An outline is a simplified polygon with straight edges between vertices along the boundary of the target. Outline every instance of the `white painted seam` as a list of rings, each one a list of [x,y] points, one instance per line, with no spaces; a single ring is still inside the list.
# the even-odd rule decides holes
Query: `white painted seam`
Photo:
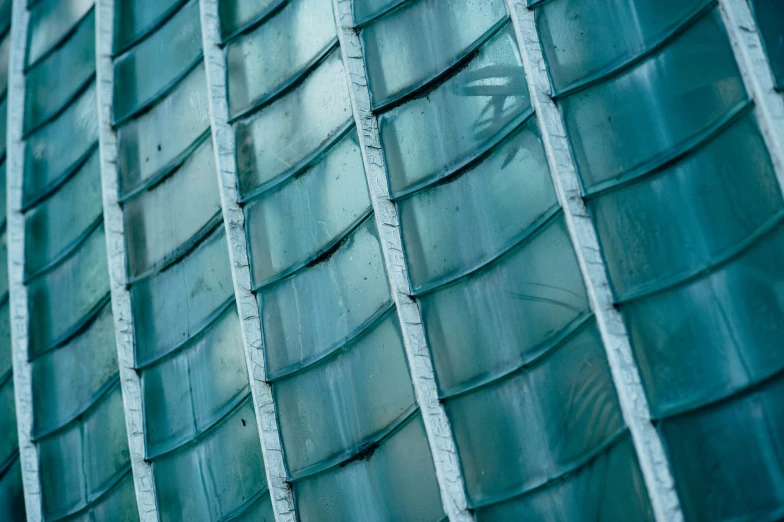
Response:
[[[658,433],[651,421],[650,411],[633,354],[625,325],[619,312],[614,306],[605,266],[599,246],[596,231],[583,201],[574,160],[565,132],[561,115],[552,98],[540,41],[537,33],[533,11],[526,7],[524,0],[506,0],[520,47],[533,107],[536,113],[552,177],[586,286],[591,307],[595,315],[625,421],[629,429],[648,491],[655,517],[658,522],[681,522],[683,517],[666,453]]]
[[[25,221],[22,211],[24,168],[24,152],[23,129],[25,98],[25,84],[24,67],[29,17],[25,0],[14,0],[12,8],[11,43],[8,77],[7,122],[7,204],[8,213],[7,240],[12,347],[12,358],[18,438],[26,513],[29,522],[39,522],[43,520],[42,498],[37,445],[32,441],[33,419],[33,398],[32,365],[28,361],[29,318],[27,289],[24,284]]]
[[[762,42],[760,34],[747,0],[719,0],[719,8],[746,88],[755,103],[754,112],[770,154],[781,190],[784,191],[784,96],[775,91],[775,81]]]
[[[475,520],[468,509],[464,480],[450,423],[443,406],[439,401],[433,365],[418,304],[411,296],[407,262],[404,255],[399,220],[396,207],[389,194],[385,160],[381,148],[377,119],[371,110],[367,79],[359,38],[353,27],[351,0],[333,0],[339,39],[366,175],[386,268],[402,331],[404,345],[417,401],[420,408],[431,452],[434,460],[436,475],[445,512],[452,522],[463,522]]]
[[[145,460],[145,439],[140,376],[134,368],[134,333],[130,294],[127,288],[126,247],[123,213],[118,201],[117,139],[111,124],[113,96],[113,64],[112,60],[114,17],[114,0],[96,0],[96,74],[100,154],[104,223],[111,294],[112,309],[117,349],[121,388],[130,456],[139,515],[142,522],[156,522],[160,519],[156,499],[154,479],[151,464]]]
[[[284,464],[281,439],[271,387],[265,380],[265,361],[262,346],[261,322],[256,300],[252,291],[246,238],[244,213],[238,202],[237,167],[235,153],[235,136],[233,127],[229,123],[226,60],[224,53],[220,46],[220,29],[218,0],[200,0],[204,57],[205,61],[212,133],[222,209],[227,236],[235,296],[238,309],[252,395],[260,437],[267,479],[276,522],[290,522],[297,519],[292,490],[287,481],[286,469]]]

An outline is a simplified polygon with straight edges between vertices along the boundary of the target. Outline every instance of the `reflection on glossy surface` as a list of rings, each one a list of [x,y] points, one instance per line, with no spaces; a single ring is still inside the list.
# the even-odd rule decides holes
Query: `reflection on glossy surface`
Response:
[[[663,415],[670,411],[697,405],[718,399],[784,368],[784,354],[779,347],[784,331],[784,265],[770,261],[783,255],[784,227],[780,225],[734,261],[715,269],[713,273],[693,282],[624,306],[629,331],[653,412]]]
[[[421,182],[447,174],[472,159],[511,130],[510,126],[518,124],[530,106],[527,85],[510,23],[500,33],[484,45],[468,66],[424,97],[413,100],[379,118],[379,130],[389,171],[391,189],[394,195]]]
[[[558,522],[566,520],[600,520],[604,522],[625,522],[629,521],[652,522],[654,518],[647,495],[646,486],[637,462],[633,445],[630,436],[625,437],[568,476],[531,493],[476,511],[477,522],[505,522],[513,520],[535,520],[545,522]]]
[[[469,48],[506,16],[503,0],[421,0],[408,3],[360,31],[363,46],[372,103],[374,107],[397,98],[402,94],[442,73],[464,55]]]
[[[587,298],[576,258],[562,217],[558,216],[543,229],[491,267],[436,292],[420,298],[421,309],[441,391],[449,390],[481,376],[495,373],[530,357],[568,325],[588,310]]]
[[[452,422],[470,501],[475,503],[515,491],[526,490],[544,483],[590,455],[613,437],[624,425],[598,329],[592,323],[532,366],[476,391],[447,401],[446,408]]]
[[[460,275],[494,259],[517,240],[525,229],[557,203],[536,123],[532,120],[493,152],[476,167],[445,184],[439,184],[400,201],[398,207],[404,244],[408,258],[410,275],[415,291],[424,285]]]

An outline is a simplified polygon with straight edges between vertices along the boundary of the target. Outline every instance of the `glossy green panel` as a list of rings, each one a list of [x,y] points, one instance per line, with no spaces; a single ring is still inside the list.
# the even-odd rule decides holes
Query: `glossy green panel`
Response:
[[[15,412],[14,393],[14,384],[10,374],[0,375],[3,379],[2,386],[0,386],[0,434],[2,434],[2,438],[0,438],[0,467],[5,463],[9,461],[18,450],[17,435],[17,425]]]
[[[779,347],[784,336],[784,265],[774,261],[784,254],[784,225],[778,224],[776,228],[730,262],[714,267],[709,274],[688,283],[628,304],[622,307],[653,413],[659,416],[723,398],[784,368],[784,354]]]
[[[60,183],[90,155],[98,139],[97,104],[95,83],[93,83],[62,114],[27,140],[25,146],[25,168],[23,184],[23,196],[25,205],[36,200]]]
[[[750,2],[773,74],[776,87],[779,91],[784,89],[784,4],[779,0],[750,0]]]
[[[4,274],[8,274],[8,232],[6,228],[0,234],[0,274]],[[8,276],[3,277],[0,275],[0,297],[9,291]]]
[[[360,31],[367,71],[372,105],[376,107],[395,99],[441,74],[460,59],[469,54],[491,29],[507,16],[503,0],[421,0],[407,3]]]
[[[10,302],[7,295],[2,300],[4,301],[0,308],[0,378],[12,370],[12,356],[11,333],[10,306]]]
[[[386,440],[367,458],[361,459],[336,467],[295,484],[294,491],[301,522],[340,522],[348,520],[390,522],[406,520],[428,522],[436,522],[442,519],[443,513],[431,455],[420,416],[416,416]]]
[[[0,158],[4,159],[6,155],[7,137],[7,96],[4,96],[0,102]]]
[[[6,210],[7,200],[6,193],[7,195],[7,163],[3,160],[0,166],[0,223],[7,223],[7,214]],[[0,111],[0,118],[5,115]],[[1,278],[4,274],[0,274]]]
[[[22,477],[21,472],[21,460],[17,457],[4,471],[0,476],[0,519],[9,522],[24,522],[27,520],[25,512]]]
[[[254,22],[254,21],[275,9],[279,5],[286,2],[288,0],[218,0],[219,4],[219,11],[221,34],[224,38]]]
[[[751,236],[784,209],[780,190],[762,137],[752,116],[748,115],[675,166],[595,198],[588,204],[594,217],[616,295],[621,299],[679,280],[708,266]]]
[[[262,110],[251,118],[236,125],[238,173],[241,192],[246,193],[252,189],[294,168],[330,140],[352,117],[348,89],[339,50],[334,50],[324,62],[295,89]]]
[[[236,308],[232,306],[220,316],[208,330],[175,354],[152,367],[142,371],[142,384],[145,420],[145,431],[148,455],[154,455],[182,444],[208,429],[248,394],[248,381],[245,358]]]
[[[506,522],[516,520],[534,520],[544,522],[558,522],[572,520],[593,520],[605,522],[651,522],[655,519],[648,500],[647,490],[636,457],[630,435],[626,435],[618,441],[564,477],[527,494],[514,497],[507,501],[476,510],[477,522]]]
[[[504,29],[482,47],[474,59],[462,70],[424,97],[418,98],[379,117],[379,130],[388,166],[391,192],[395,195],[445,176],[475,159],[519,124],[530,109],[530,101],[525,78],[511,24],[507,24]]]
[[[106,248],[104,228],[101,223],[70,256],[50,271],[31,281],[28,286],[28,306],[30,318],[29,349],[30,355],[34,356],[64,341],[78,330],[90,317],[90,313],[96,310],[107,297],[109,293],[109,277],[107,267]]]
[[[266,492],[257,500],[249,506],[245,507],[243,511],[235,515],[235,518],[231,518],[232,522],[274,522],[275,520],[270,496],[269,492]]]
[[[189,240],[212,221],[220,209],[220,196],[218,191],[212,139],[208,138],[188,158],[181,167],[160,183],[123,204],[129,272],[132,276],[140,274],[186,247]]]
[[[64,44],[26,73],[25,84],[25,96],[24,129],[26,133],[38,127],[63,109],[91,79],[95,73],[95,10],[91,10],[85,18],[80,21],[75,31]]]
[[[51,51],[62,39],[66,37],[81,18],[85,16],[94,4],[94,0],[38,0],[30,10],[29,19],[27,57],[26,62],[29,66],[42,58],[46,53]]]
[[[198,145],[197,141],[209,128],[209,111],[205,71],[203,63],[194,69],[162,100],[149,111],[144,113],[120,127],[117,132],[118,148],[118,166],[121,191],[125,193],[155,179],[177,165],[189,151],[189,147]]]
[[[455,435],[470,501],[475,504],[529,490],[562,475],[606,444],[625,426],[598,330],[592,323],[564,342],[542,355],[534,365],[500,379],[488,386],[449,400],[445,404]]]
[[[355,24],[358,24],[366,22],[392,8],[403,3],[408,0],[353,0],[352,7]]]
[[[156,28],[169,15],[188,0],[116,0],[114,14],[114,46],[115,51],[123,49]]]
[[[718,11],[714,10],[706,15],[663,49],[616,77],[564,99],[562,105],[566,128],[584,185],[588,187],[635,169],[642,169],[665,162],[686,141],[722,119],[736,106],[746,100],[747,95]]]
[[[415,403],[397,317],[392,311],[367,332],[338,351],[336,355],[321,363],[312,366],[275,384],[273,388],[289,474],[298,476],[309,467],[320,468],[330,459],[344,459],[363,444],[372,443],[380,433],[406,413]]]
[[[47,518],[57,518],[87,507],[100,497],[126,475],[130,465],[120,387],[116,385],[83,419],[69,425],[68,428],[38,442],[40,468],[47,471],[41,474],[41,483],[44,513]]]
[[[99,153],[96,149],[85,164],[55,193],[25,215],[25,272],[27,276],[34,274],[68,252],[90,231],[102,214],[102,200]]]
[[[135,522],[139,520],[139,514],[134,486],[133,476],[129,470],[126,476],[109,492],[94,505],[91,510],[89,522]]]
[[[375,224],[372,216],[347,237],[334,253],[327,258],[258,293],[261,314],[268,375],[299,366],[310,360],[321,356],[351,337],[368,321],[391,300]]]
[[[9,63],[11,43],[10,33],[0,41],[0,94],[5,95],[7,91]]]
[[[419,298],[424,323],[441,391],[455,390],[529,360],[554,341],[563,330],[588,312],[588,303],[576,258],[562,216],[558,216],[521,245],[489,267],[438,291]]]
[[[118,369],[114,327],[111,306],[108,302],[102,308],[94,322],[88,326],[87,330],[66,345],[44,355],[32,362],[33,392],[33,430],[36,437],[49,432],[62,426],[86,410],[106,388],[116,382]]]
[[[370,211],[371,207],[362,159],[355,130],[336,143],[315,165],[293,179],[285,181],[282,187],[247,205],[246,210],[246,222],[254,285],[258,285],[287,272],[311,260],[331,244],[341,237]]]
[[[404,244],[409,264],[409,273],[414,289],[451,279],[489,262],[518,240],[525,230],[557,203],[544,152],[535,120],[531,120],[474,168],[445,183],[435,185],[398,202],[398,207]]]
[[[224,229],[221,225],[189,255],[166,270],[134,283],[131,287],[131,298],[136,338],[136,365],[144,364],[169,352],[192,337],[209,323],[211,315],[234,294]]]
[[[115,122],[120,121],[156,100],[188,71],[201,56],[201,30],[198,0],[192,0],[183,7],[162,27],[132,50],[118,58],[114,63],[114,91],[113,118]]]
[[[246,402],[201,439],[173,453],[153,461],[153,470],[161,522],[169,522],[185,520],[193,522],[223,520],[238,512],[266,487],[264,468],[255,415],[250,398]]]
[[[556,92],[583,80],[613,69],[653,48],[669,35],[680,29],[686,20],[708,3],[704,0],[559,0],[544,3],[535,10],[536,22],[542,42],[542,46]]]
[[[664,421],[660,427],[669,451],[673,473],[687,520],[697,522],[736,520],[778,520],[784,510],[784,469],[782,465],[782,442],[784,438],[784,380],[780,376],[764,386],[744,395],[699,411]]]
[[[303,73],[307,67],[313,65],[336,41],[337,36],[333,22],[332,5],[331,0],[289,0],[273,18],[263,24],[259,28],[229,44],[227,54],[230,113],[235,115],[247,109],[255,103],[268,97]]]

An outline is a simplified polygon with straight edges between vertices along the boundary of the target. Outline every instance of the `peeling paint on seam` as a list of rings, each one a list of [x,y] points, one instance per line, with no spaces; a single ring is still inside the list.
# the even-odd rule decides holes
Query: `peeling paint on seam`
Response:
[[[377,118],[372,114],[361,44],[352,24],[351,0],[333,0],[339,40],[351,98],[366,175],[386,269],[402,332],[404,345],[417,401],[420,407],[429,445],[434,461],[436,475],[445,512],[451,522],[467,522],[475,519],[468,510],[464,480],[450,423],[443,407],[438,398],[434,369],[426,339],[419,305],[411,296],[407,263],[403,250],[399,219],[394,202],[390,199],[385,161],[381,149]]]
[[[292,491],[287,479],[283,458],[281,438],[270,384],[265,381],[265,362],[262,347],[261,322],[255,297],[252,291],[246,240],[244,214],[238,203],[237,168],[235,153],[235,137],[233,129],[229,122],[225,55],[220,47],[220,29],[218,0],[200,0],[203,45],[208,87],[210,117],[221,203],[227,236],[235,296],[240,318],[240,323],[252,396],[260,437],[265,469],[274,515],[277,522],[293,522],[297,519]]]
[[[102,181],[104,221],[113,316],[118,357],[118,362],[125,420],[135,492],[141,522],[158,522],[160,518],[157,505],[152,465],[144,460],[145,442],[140,375],[134,370],[134,336],[130,294],[127,284],[125,227],[123,213],[118,201],[117,145],[116,134],[111,126],[114,80],[112,53],[114,26],[114,0],[96,0],[96,71],[101,177]]]
[[[669,464],[660,436],[652,423],[649,408],[623,319],[615,307],[595,229],[582,198],[574,160],[559,110],[553,101],[544,58],[534,19],[534,13],[525,4],[525,0],[505,0],[511,17],[520,49],[532,103],[541,130],[543,143],[558,199],[564,211],[567,226],[585,283],[591,307],[595,315],[623,415],[624,420],[630,431],[656,520],[660,522],[683,522],[683,516]]]

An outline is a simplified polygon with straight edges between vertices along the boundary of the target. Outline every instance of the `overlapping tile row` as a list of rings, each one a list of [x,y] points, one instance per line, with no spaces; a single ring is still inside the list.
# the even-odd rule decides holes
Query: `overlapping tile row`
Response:
[[[291,482],[299,520],[441,520],[443,515],[432,459],[410,378],[398,318],[392,301],[371,204],[330,0],[295,0],[273,3],[222,0],[219,10],[227,67],[229,109],[235,131],[239,197],[244,212],[253,291],[258,302],[265,362],[265,380],[271,383],[283,449],[287,480]]]
[[[12,209],[23,214],[23,283],[27,301],[27,345],[22,347],[31,371],[32,405],[31,438],[37,449],[41,498],[43,520],[117,520],[116,513],[128,511],[127,521],[135,519],[136,510],[118,374],[117,356],[109,292],[97,141],[95,71],[95,13],[92,2],[77,0],[62,1],[42,0],[30,6],[25,55],[22,133],[24,162],[22,172],[8,175],[21,176],[21,208]]]
[[[555,95],[573,152],[586,203],[597,230],[617,308],[623,314],[656,426],[664,441],[686,520],[778,519],[784,512],[784,467],[782,457],[784,380],[782,284],[784,273],[776,260],[781,254],[784,208],[776,174],[715,1],[693,0],[686,2],[616,2],[610,10],[606,2],[557,0],[533,5]]]
[[[0,229],[3,233],[0,237],[0,519],[13,522],[26,520],[17,435],[16,415],[12,369],[12,358],[13,352],[11,340],[10,310],[8,284],[8,271],[6,193],[6,134],[9,55],[11,43],[10,31],[12,2],[8,0],[0,3],[0,97],[2,101],[0,108],[0,193]]]
[[[478,520],[601,518],[605,520],[649,519],[653,516],[634,450],[619,407],[615,389],[575,255],[553,187],[514,32],[503,1],[478,2],[470,0],[395,2],[354,1],[354,17],[366,64],[371,108],[378,118],[379,140],[386,166],[390,196],[397,208],[412,293],[420,308],[437,379],[438,391],[453,428],[469,504]]]
[[[151,464],[159,520],[237,520],[262,514],[272,520],[259,437],[250,391],[221,210],[210,125],[198,0],[164,2],[119,0],[115,2],[112,123],[116,136],[118,195],[124,221],[127,280],[133,326],[135,371],[140,375],[145,460]]]

